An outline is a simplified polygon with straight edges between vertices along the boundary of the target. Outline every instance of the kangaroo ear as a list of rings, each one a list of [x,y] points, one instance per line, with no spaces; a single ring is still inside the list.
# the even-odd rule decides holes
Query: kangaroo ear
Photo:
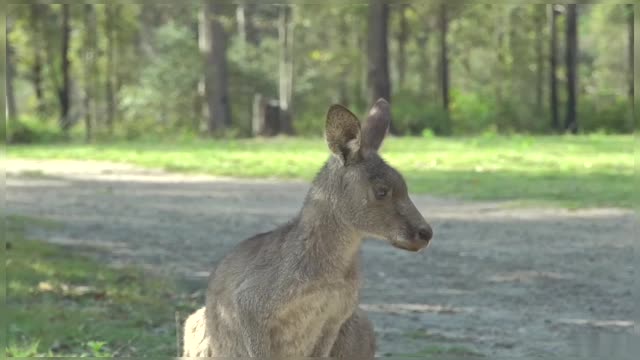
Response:
[[[385,137],[389,127],[391,119],[390,106],[388,102],[382,98],[379,98],[372,107],[369,113],[362,132],[362,148],[365,150],[372,150],[377,151],[380,147]]]
[[[346,108],[340,105],[332,105],[328,111],[326,121],[326,140],[329,148],[345,165],[355,160],[358,155],[360,147],[360,140],[361,136],[360,123],[356,116]]]

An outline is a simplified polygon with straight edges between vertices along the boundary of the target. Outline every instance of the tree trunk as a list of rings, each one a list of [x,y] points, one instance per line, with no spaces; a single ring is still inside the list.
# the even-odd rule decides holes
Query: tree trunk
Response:
[[[70,13],[69,4],[62,4],[62,27],[61,32],[62,36],[61,57],[62,86],[58,90],[58,94],[60,105],[60,127],[67,136],[71,125],[70,113],[71,95],[70,72],[69,46],[70,44]]]
[[[629,99],[632,109],[636,108],[635,107],[634,94],[634,4],[627,4],[628,28],[628,47],[629,77],[629,82],[628,89]],[[633,121],[635,121],[635,113],[636,112],[632,111],[633,116]]]
[[[43,67],[42,52],[42,44],[41,40],[42,38],[41,23],[42,19],[41,12],[41,5],[34,2],[31,6],[31,22],[32,40],[34,56],[34,62],[32,68],[32,79],[34,90],[36,97],[36,107],[38,115],[44,120],[45,107],[43,85],[43,78],[42,71]]]
[[[557,41],[557,25],[558,11],[553,4],[552,5],[548,5],[551,13],[550,28],[550,50],[549,54],[550,88],[550,97],[551,127],[553,131],[559,131],[560,127],[559,120],[557,82],[557,51],[558,46]]]
[[[204,5],[204,15],[205,31],[209,33],[204,37],[209,40],[204,49],[205,65],[205,94],[208,112],[207,127],[210,135],[214,135],[227,127],[231,124],[231,112],[228,95],[226,52],[226,35],[223,26],[218,18],[220,10],[219,2],[212,0],[208,0]]]
[[[506,81],[506,48],[505,43],[506,31],[504,12],[495,11],[500,15],[496,15],[496,40],[495,44],[496,66],[495,72],[493,74],[494,83],[495,101],[497,105],[497,111],[499,112],[503,109],[504,89],[504,85]],[[499,131],[502,127],[501,123],[504,117],[500,115],[496,117]],[[507,5],[501,6],[499,5],[495,7],[500,10],[504,10]]]
[[[252,136],[274,136],[281,132],[280,125],[280,108],[279,101],[274,99],[272,100],[265,99],[261,94],[258,93],[254,95],[252,114]]]
[[[14,129],[18,116],[14,88],[15,67],[14,62],[14,50],[12,45],[11,45],[9,36],[6,36],[6,103],[6,110],[7,112],[9,129]],[[10,23],[6,30],[7,30],[6,34],[8,35],[11,33],[12,27]]]
[[[97,38],[97,20],[94,5],[86,3],[84,7],[85,42],[84,47],[84,97],[83,101],[84,109],[85,133],[85,138],[86,142],[91,142],[93,138],[93,117],[95,105],[95,94],[94,90],[95,84],[95,74],[97,73],[96,58],[97,53],[95,49]]]
[[[161,26],[164,20],[160,9],[163,5],[156,2],[146,1],[139,2],[141,6],[138,18],[139,27],[138,34],[138,42],[139,52],[148,58],[152,58],[156,56],[156,49],[154,48],[153,37],[155,29]]]
[[[577,72],[578,68],[577,55],[578,46],[577,23],[577,4],[567,4],[566,29],[566,62],[567,84],[567,110],[565,124],[565,130],[575,134],[578,130],[578,123],[576,111],[577,105]]]
[[[536,13],[536,37],[535,41],[536,61],[536,111],[538,114],[542,114],[543,104],[544,60],[543,47],[543,36],[545,17],[545,5],[534,5]]]
[[[355,43],[359,50],[358,57],[358,66],[359,70],[358,75],[358,101],[362,104],[367,104],[370,100],[371,97],[369,84],[369,70],[368,45],[365,37],[369,35],[359,31],[354,33]]]
[[[292,97],[293,73],[293,33],[292,8],[288,5],[282,5],[279,10],[279,15],[278,30],[280,46],[279,73],[279,79],[280,131],[287,134],[293,134],[292,123],[291,103]]]
[[[247,42],[257,47],[260,43],[260,37],[258,33],[258,29],[256,28],[254,19],[256,10],[256,4],[250,3],[244,4],[244,16],[245,30],[246,38]]]
[[[105,3],[106,19],[106,35],[107,39],[106,50],[106,82],[106,99],[107,111],[106,124],[109,135],[113,135],[114,125],[114,121],[116,109],[115,80],[114,48],[115,46],[115,17],[114,4]]]
[[[429,38],[428,35],[429,29],[425,29],[416,37],[416,41],[422,66],[419,71],[420,83],[420,89],[425,99],[429,99],[431,93],[429,92],[430,87],[429,78],[432,70],[431,67],[430,57],[428,51]]]
[[[349,80],[354,80],[350,78],[351,71],[350,73],[351,68],[350,64],[343,63],[341,64],[338,96],[337,102],[347,107],[349,106]],[[339,37],[340,51],[344,54],[348,54],[350,50],[348,40],[348,36],[345,35],[349,33],[349,25],[345,17],[341,16],[339,20],[340,22],[337,31],[336,37]]]
[[[388,29],[389,7],[388,3],[383,0],[371,0],[369,4],[368,31],[368,82],[370,97],[370,105],[374,103],[380,98],[383,98],[390,102],[391,100],[391,86],[389,73],[388,48]],[[390,131],[395,134],[395,129],[392,121]]]
[[[200,77],[197,87],[197,90],[199,101],[196,103],[200,105],[199,112],[206,125],[208,131],[209,125],[209,109],[206,90],[207,73],[208,69],[207,65],[209,58],[209,52],[211,41],[210,39],[211,35],[209,29],[209,23],[207,20],[208,12],[206,3],[200,7],[198,14],[198,45],[204,70]],[[202,128],[203,122],[198,121],[197,128],[198,133]]]
[[[238,35],[243,45],[248,44],[255,46],[259,46],[259,37],[258,32],[254,23],[254,17],[256,4],[250,3],[247,1],[242,1],[237,4],[236,11],[236,20]]]
[[[236,4],[236,21],[238,37],[240,41],[240,44],[242,56],[246,61],[246,47],[248,42],[247,35],[247,24],[246,20],[247,16],[246,5],[242,3]]]
[[[440,39],[439,75],[440,81],[441,96],[443,108],[448,115],[449,112],[449,72],[448,55],[447,34],[448,30],[447,7],[446,2],[440,5],[439,17]],[[444,131],[448,131],[450,129],[443,129]]]
[[[398,52],[397,62],[398,78],[398,88],[402,89],[404,85],[407,64],[406,53],[406,44],[409,34],[408,22],[405,13],[407,8],[407,4],[402,4],[398,6],[398,10],[400,18],[399,31],[397,32]]]

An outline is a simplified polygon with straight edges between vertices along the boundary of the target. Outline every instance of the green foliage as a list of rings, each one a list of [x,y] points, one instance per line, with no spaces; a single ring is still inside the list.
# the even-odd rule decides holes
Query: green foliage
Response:
[[[147,132],[159,132],[172,131],[178,128],[187,128],[197,132],[196,120],[202,115],[195,113],[195,106],[194,99],[197,95],[196,90],[202,71],[202,66],[197,45],[190,30],[171,22],[157,28],[155,35],[156,52],[163,54],[153,58],[148,65],[144,67],[139,75],[138,83],[125,86],[120,92],[123,117],[121,125],[126,139],[135,139]]]
[[[434,134],[433,130],[427,128],[422,131],[421,136],[425,138],[426,139],[431,139],[435,137],[435,132]]]
[[[548,66],[550,33],[547,4],[508,4],[448,3],[449,23],[448,40],[451,96],[450,113],[446,115],[441,106],[438,59],[440,48],[437,21],[437,2],[416,2],[406,7],[391,3],[388,40],[394,124],[399,134],[419,135],[425,128],[444,135],[480,134],[487,131],[502,133],[550,133],[549,88]],[[198,134],[204,131],[203,100],[198,88],[204,69],[198,42],[198,16],[203,4],[196,2],[177,2],[169,4],[119,2],[94,5],[97,22],[97,40],[90,47],[83,1],[71,4],[71,37],[70,52],[74,127],[80,127],[84,116],[84,93],[90,84],[91,101],[95,104],[94,130],[98,139],[113,135],[106,132],[107,88],[111,79],[116,93],[114,136],[129,139],[175,133]],[[322,131],[321,119],[330,103],[341,102],[363,115],[369,103],[367,45],[368,8],[363,4],[304,4],[293,7],[293,125],[299,135],[319,135]],[[629,117],[628,8],[620,4],[579,5],[579,127],[582,132],[629,133],[634,127]],[[227,46],[229,97],[232,110],[232,129],[226,132],[230,136],[246,136],[250,134],[253,98],[257,92],[272,100],[278,97],[280,43],[278,37],[278,6],[269,4],[246,6],[246,29],[254,28],[254,38],[241,39],[240,20],[236,15],[237,5],[227,3],[219,16],[228,36]],[[8,7],[9,30],[7,36],[15,51],[16,79],[14,84],[19,113],[25,117],[40,117],[57,120],[60,105],[58,95],[61,82],[61,4],[41,4],[39,21],[34,20],[32,4],[13,4]],[[566,73],[563,60],[564,49],[560,46],[558,71],[561,121],[565,114]],[[405,58],[401,61],[400,8],[408,25],[404,42]],[[41,141],[29,125],[18,134],[19,141]],[[40,59],[41,99],[35,98],[37,59]],[[110,69],[108,35],[113,33],[114,69]],[[558,38],[564,38],[564,14],[559,17]],[[542,80],[540,104],[536,99],[538,78]],[[399,77],[401,62],[406,64],[402,85]],[[89,59],[95,59],[95,69],[88,71]]]
[[[620,98],[616,98],[609,101],[595,102],[592,100],[587,100],[580,102],[578,112],[581,123],[582,129],[585,133],[593,132],[616,133],[628,133],[633,132],[634,126],[630,109],[631,108],[627,99]]]
[[[634,167],[631,136],[590,135],[586,136],[501,136],[490,130],[478,137],[428,138],[420,137],[388,138],[383,145],[382,155],[405,176],[411,192],[486,200],[506,200],[537,203],[541,202],[571,206],[613,206],[632,207],[632,196]],[[329,155],[323,139],[277,138],[272,139],[204,141],[200,139],[179,141],[175,139],[168,141],[150,140],[142,142],[90,145],[30,146],[13,146],[8,153],[11,157],[48,159],[52,158],[117,161],[173,171],[189,171],[228,176],[297,178],[312,179]]]
[[[296,113],[295,118],[294,127],[294,131],[298,134],[304,136],[318,136],[319,134],[323,134],[324,128],[324,122],[321,115],[311,112],[305,112],[301,113]]]
[[[496,123],[497,111],[493,98],[474,93],[462,93],[458,91],[452,91],[452,100],[450,106],[451,116],[453,120],[453,130],[455,133],[470,134],[478,134],[491,128]]]
[[[11,357],[69,356],[96,357],[139,357],[143,356],[162,357],[176,353],[174,314],[175,308],[183,308],[184,304],[177,295],[178,291],[173,282],[132,268],[112,269],[87,257],[78,255],[61,246],[46,243],[26,237],[25,230],[56,225],[29,218],[11,217],[1,224],[11,246],[7,251],[7,319],[7,355]]]
[[[30,117],[23,117],[18,120],[13,128],[9,127],[7,129],[8,132],[7,137],[8,142],[16,144],[41,143],[47,143],[64,141],[66,138],[60,128],[55,122],[45,121],[42,119]]]
[[[424,129],[430,129],[437,134],[445,134],[449,133],[447,115],[440,103],[429,103],[425,104],[425,100],[413,93],[404,91],[393,99],[393,125],[395,129],[399,134],[408,135],[420,135]]]

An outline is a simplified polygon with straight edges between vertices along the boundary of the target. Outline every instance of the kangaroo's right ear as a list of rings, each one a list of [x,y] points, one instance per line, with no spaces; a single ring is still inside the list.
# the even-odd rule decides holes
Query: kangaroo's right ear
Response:
[[[362,146],[364,151],[371,150],[378,151],[388,131],[390,125],[391,119],[390,105],[385,99],[381,98],[375,102],[370,111],[362,131],[363,132],[362,139]]]
[[[345,165],[355,160],[359,154],[361,133],[360,126],[360,122],[354,114],[346,108],[340,105],[332,105],[328,111],[326,121],[326,140],[329,148],[342,162]]]

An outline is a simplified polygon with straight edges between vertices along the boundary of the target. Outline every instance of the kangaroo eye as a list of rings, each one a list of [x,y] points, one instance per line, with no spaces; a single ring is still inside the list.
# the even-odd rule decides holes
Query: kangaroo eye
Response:
[[[385,198],[388,194],[389,190],[386,188],[380,188],[376,190],[375,191],[375,196],[377,200],[381,200]]]

